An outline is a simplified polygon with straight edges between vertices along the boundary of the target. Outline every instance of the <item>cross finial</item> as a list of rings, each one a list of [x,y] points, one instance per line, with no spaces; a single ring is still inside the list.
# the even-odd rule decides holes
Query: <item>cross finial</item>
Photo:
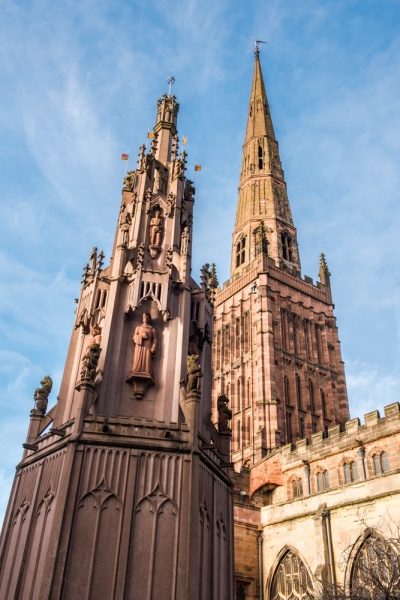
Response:
[[[169,83],[168,96],[172,95],[171,94],[171,87],[174,83],[175,81],[175,77],[173,76],[169,76],[167,79],[168,85]]]
[[[267,42],[259,40],[255,40],[255,56],[258,57],[260,52],[259,48],[259,44],[262,43],[266,44]]]

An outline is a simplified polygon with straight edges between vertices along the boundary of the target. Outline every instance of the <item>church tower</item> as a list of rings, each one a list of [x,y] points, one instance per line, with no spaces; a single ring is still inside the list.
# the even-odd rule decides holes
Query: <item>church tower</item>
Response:
[[[275,135],[260,63],[259,50],[256,46],[254,71],[243,152],[235,226],[233,234],[230,278],[215,295],[215,347],[213,365],[214,395],[225,394],[231,401],[233,442],[232,457],[236,470],[251,466],[280,446],[291,443],[334,425],[344,423],[349,417],[345,377],[331,295],[330,275],[324,256],[320,258],[319,280],[315,285],[310,277],[301,277],[299,252],[278,145]]]
[[[186,154],[178,151],[177,119],[179,107],[174,96],[164,94],[158,102],[151,149],[141,146],[137,169],[126,174],[110,264],[104,268],[104,254],[93,248],[85,268],[65,370],[56,404],[46,410],[52,380],[46,376],[37,390],[22,461],[18,466],[2,534],[0,550],[0,600],[85,600],[174,600],[231,598],[233,582],[233,540],[231,484],[228,476],[230,447],[229,410],[223,398],[219,401],[218,429],[211,423],[211,346],[213,327],[209,265],[203,267],[200,287],[191,277],[191,262],[194,186],[185,176]]]

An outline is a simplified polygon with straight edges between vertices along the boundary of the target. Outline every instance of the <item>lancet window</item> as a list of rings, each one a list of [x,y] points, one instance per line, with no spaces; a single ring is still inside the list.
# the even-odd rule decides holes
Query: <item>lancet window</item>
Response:
[[[283,259],[284,259],[288,261],[292,261],[293,258],[293,254],[292,239],[288,233],[284,231],[281,235],[281,239],[282,253]]]
[[[387,453],[384,450],[383,452],[374,454],[373,456],[374,470],[376,475],[379,475],[385,472],[389,471],[389,465]]]
[[[278,565],[273,577],[270,596],[271,600],[313,600],[313,589],[310,576],[303,562],[295,552],[288,550],[284,555]]]
[[[301,380],[299,375],[297,373],[295,377],[296,385],[296,390],[297,404],[298,408],[302,409],[302,401],[301,384]]]
[[[345,483],[350,483],[354,482],[358,480],[358,473],[357,466],[355,461],[351,461],[349,462],[345,462],[343,466],[345,479]]]
[[[321,491],[329,488],[330,487],[329,480],[329,474],[327,470],[325,470],[317,473],[317,478],[316,476],[317,482],[317,487],[318,491]]]
[[[263,169],[263,150],[261,146],[259,144],[258,149],[258,166],[260,170]]]
[[[244,263],[245,262],[246,242],[246,237],[242,237],[236,245],[236,267],[238,267]]]
[[[310,378],[308,382],[309,400],[310,408],[311,412],[314,412],[314,388],[313,383],[311,379]]]
[[[286,405],[290,405],[290,392],[289,379],[285,374],[284,379],[284,395],[285,403]]]

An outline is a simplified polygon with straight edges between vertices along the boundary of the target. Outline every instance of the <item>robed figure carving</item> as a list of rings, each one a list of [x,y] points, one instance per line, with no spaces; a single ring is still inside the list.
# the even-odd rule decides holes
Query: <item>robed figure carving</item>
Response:
[[[127,379],[128,382],[134,384],[135,388],[135,397],[139,399],[142,397],[147,387],[155,384],[153,373],[153,358],[156,352],[157,346],[157,339],[156,332],[151,323],[151,318],[150,314],[146,312],[142,318],[142,324],[136,327],[133,337],[134,345],[135,343],[134,357],[132,369]]]
[[[146,373],[153,376],[152,363],[152,359],[156,351],[157,345],[157,341],[155,329],[151,324],[151,317],[149,313],[143,313],[143,323],[136,327],[133,338],[135,345],[135,349],[134,360],[132,370],[133,373]]]
[[[153,259],[157,257],[161,249],[161,239],[163,231],[163,219],[159,210],[156,210],[154,215],[150,221],[149,242],[150,242],[149,247],[150,255]]]

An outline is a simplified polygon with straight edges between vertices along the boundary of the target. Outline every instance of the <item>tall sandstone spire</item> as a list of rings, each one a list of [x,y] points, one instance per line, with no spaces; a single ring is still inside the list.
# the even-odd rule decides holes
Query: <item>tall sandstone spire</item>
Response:
[[[310,277],[301,278],[299,253],[278,146],[275,136],[260,63],[259,51],[256,46],[254,69],[240,179],[236,219],[233,237],[230,280],[215,295],[214,396],[224,392],[230,399],[233,412],[232,425],[233,437],[232,458],[237,468],[251,466],[274,449],[346,421],[349,416],[344,370],[333,307],[327,265],[315,286]]]
[[[47,411],[47,398],[51,382],[46,377],[36,394],[37,402],[31,418],[22,461],[18,466],[0,543],[0,600],[137,600],[172,600],[232,598],[233,537],[231,484],[229,476],[230,431],[227,426],[228,408],[221,400],[218,430],[211,422],[211,347],[213,323],[209,267],[204,265],[200,287],[191,277],[191,258],[194,186],[185,176],[186,153],[178,154],[177,119],[179,106],[174,96],[164,94],[158,102],[154,138],[149,153],[142,145],[137,168],[125,176],[112,256],[109,265],[103,268],[104,255],[93,248],[85,268],[68,355],[57,403]]]
[[[279,153],[278,142],[276,141],[259,58],[259,51],[256,47],[253,80],[249,108],[240,179],[238,203],[233,241],[231,272],[232,276],[240,271],[244,265],[250,265],[261,249],[261,243],[259,226],[261,222],[268,237],[268,255],[288,271],[297,276],[300,274],[300,263],[297,246],[296,231],[294,227]]]

